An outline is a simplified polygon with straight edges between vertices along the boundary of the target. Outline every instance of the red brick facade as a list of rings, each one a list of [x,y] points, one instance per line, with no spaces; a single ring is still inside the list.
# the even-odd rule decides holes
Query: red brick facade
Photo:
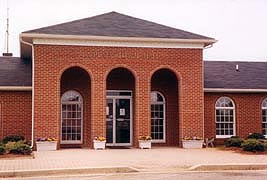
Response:
[[[4,91],[0,91],[0,139],[8,135],[23,135],[28,140],[32,139],[31,138],[32,116],[31,107],[31,103],[32,99],[31,92],[22,92]]]
[[[181,142],[182,137],[187,136],[203,136],[203,78],[202,55],[202,49],[169,49],[106,47],[61,46],[43,45],[35,45],[34,50],[34,58],[35,64],[34,71],[35,75],[34,82],[34,102],[35,138],[51,136],[60,138],[60,98],[62,93],[66,90],[72,87],[75,89],[81,89],[83,95],[86,100],[85,120],[84,145],[92,147],[92,137],[97,136],[105,136],[106,131],[105,122],[105,111],[106,89],[112,88],[116,82],[107,81],[109,73],[116,68],[123,68],[128,70],[133,76],[134,80],[129,86],[134,89],[134,130],[133,134],[134,146],[136,146],[139,135],[150,135],[150,92],[157,89],[162,92],[167,98],[167,108],[167,140],[166,145],[175,145]],[[67,85],[61,83],[62,73],[72,67],[78,67],[87,72],[89,77],[81,82],[71,83]],[[171,78],[170,82],[164,77],[166,87],[160,87],[163,82],[158,78],[151,83],[151,79],[154,73],[161,69],[165,69],[169,73]],[[70,82],[75,82],[75,78],[71,78]],[[125,88],[117,86],[120,89]]]
[[[215,103],[220,97],[225,96],[230,98],[234,101],[235,105],[236,131],[236,135],[244,138],[248,136],[249,133],[257,132],[262,133],[262,115],[261,108],[263,99],[266,98],[267,94],[255,94],[257,93],[250,94],[226,93],[205,93],[205,99],[204,103],[205,107],[204,114],[204,127],[205,137],[216,137],[215,110]]]
[[[176,146],[181,145],[182,138],[186,136],[216,137],[215,110],[215,104],[218,99],[223,96],[231,98],[235,104],[236,135],[245,137],[250,133],[262,131],[262,122],[261,107],[263,99],[267,97],[265,93],[203,93],[203,78],[202,49],[170,49],[101,47],[35,45],[34,50],[35,73],[34,82],[34,136],[35,140],[39,137],[56,137],[60,140],[61,118],[61,97],[67,90],[77,90],[83,98],[83,143],[78,147],[92,147],[92,140],[94,136],[106,136],[106,116],[105,112],[106,100],[106,90],[131,90],[133,95],[133,146],[137,146],[138,135],[149,135],[151,130],[150,109],[150,91],[159,91],[166,99],[166,142],[154,145]],[[0,138],[10,134],[23,135],[29,140],[31,139],[32,114],[31,107],[32,96],[30,91],[0,91]],[[58,147],[72,147],[77,145],[62,145]],[[220,143],[223,139],[215,140]]]

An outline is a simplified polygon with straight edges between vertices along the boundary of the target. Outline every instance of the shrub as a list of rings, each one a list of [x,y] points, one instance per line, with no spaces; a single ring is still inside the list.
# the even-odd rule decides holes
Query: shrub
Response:
[[[3,141],[4,144],[7,144],[9,142],[17,142],[25,139],[24,136],[16,135],[10,135],[5,137],[4,137],[2,141]]]
[[[0,155],[3,155],[5,151],[5,146],[0,144]]]
[[[5,149],[7,152],[8,153],[15,153],[16,151],[16,147],[15,146],[16,142],[8,142],[7,144],[6,142]]]
[[[21,154],[27,155],[31,154],[32,150],[31,148],[28,144],[27,145],[25,141],[19,141],[15,143],[16,149],[16,153]]]
[[[25,141],[21,141],[23,140],[16,142],[8,142],[5,147],[5,148],[8,153],[15,154],[24,154],[26,155],[31,153],[32,151],[31,147],[29,145],[25,144]]]
[[[260,151],[264,151],[265,149],[264,143],[256,139],[248,139],[244,141],[241,145],[242,149],[245,151],[250,151],[255,152]]]
[[[242,142],[243,144],[243,139],[239,138],[241,137],[236,136],[232,136],[231,138],[225,140],[225,146],[228,147],[241,147]]]
[[[248,139],[265,139],[265,136],[263,134],[259,133],[254,133],[250,134],[247,138]]]

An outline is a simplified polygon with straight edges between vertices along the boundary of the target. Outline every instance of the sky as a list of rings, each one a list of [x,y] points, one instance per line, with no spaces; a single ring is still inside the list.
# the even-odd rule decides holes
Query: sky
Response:
[[[220,60],[253,61],[267,61],[267,0],[0,0],[0,53],[6,51],[5,41],[5,37],[7,10],[7,2],[9,7],[9,17],[10,21],[9,30],[10,34],[9,39],[10,44],[8,50],[18,57],[20,53],[19,42],[19,34],[24,31],[79,19],[97,15],[108,12],[113,11],[162,24],[214,38],[219,41],[210,48],[204,50],[204,60]]]

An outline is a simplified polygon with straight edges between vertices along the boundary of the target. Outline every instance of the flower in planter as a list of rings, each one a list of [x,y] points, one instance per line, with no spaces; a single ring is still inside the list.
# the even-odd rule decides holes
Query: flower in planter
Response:
[[[138,140],[139,138],[139,140],[148,141],[152,139],[151,136],[145,136],[141,135],[143,136],[139,136]]]
[[[53,137],[54,138],[49,137],[47,138],[37,138],[37,142],[42,142],[47,141],[52,142],[53,141],[57,141],[57,138]]]
[[[203,140],[203,138],[198,136],[188,137],[190,136],[186,136],[182,139],[185,140]]]
[[[98,136],[94,137],[95,142],[96,141],[100,141],[101,142],[106,141],[106,138],[102,136]]]

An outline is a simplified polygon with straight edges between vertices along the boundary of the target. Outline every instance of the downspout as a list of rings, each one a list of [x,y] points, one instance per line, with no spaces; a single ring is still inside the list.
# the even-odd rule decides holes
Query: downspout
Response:
[[[21,36],[20,37],[20,42],[26,45],[31,46],[32,50],[32,127],[31,142],[31,148],[33,148],[34,142],[34,48],[33,44],[27,42],[23,40]]]
[[[205,86],[204,81],[204,63],[203,56],[204,52],[202,50],[202,75],[203,83],[202,81],[203,87],[203,91],[202,96],[203,94],[203,100],[202,104],[203,108],[202,106],[203,118],[203,138],[205,144],[206,142],[205,143],[205,138],[209,138],[207,137],[205,137],[205,90],[204,92],[205,87],[203,86]],[[211,43],[211,44],[203,48],[204,51],[204,49],[208,49],[212,47],[213,47],[213,43]]]

